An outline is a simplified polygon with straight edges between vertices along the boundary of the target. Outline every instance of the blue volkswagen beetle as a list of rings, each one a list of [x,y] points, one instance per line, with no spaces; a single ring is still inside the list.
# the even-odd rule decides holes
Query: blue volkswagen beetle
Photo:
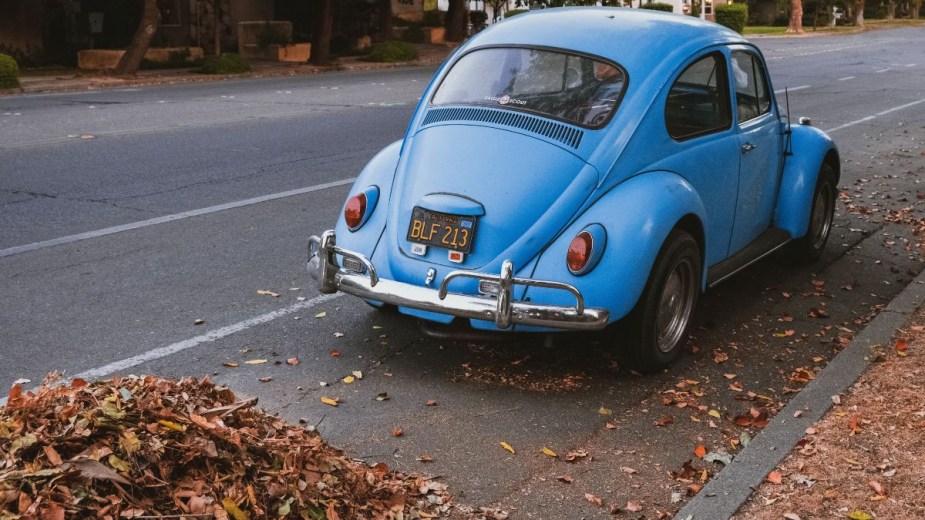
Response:
[[[840,165],[834,141],[804,120],[792,127],[777,104],[762,52],[734,31],[690,17],[636,9],[574,8],[541,10],[510,19],[472,37],[441,67],[424,93],[403,140],[388,146],[372,159],[355,182],[334,229],[309,239],[309,268],[324,293],[342,291],[432,322],[466,321],[474,329],[514,331],[608,330],[630,366],[642,371],[659,370],[679,355],[699,294],[784,245],[804,261],[818,259],[831,231]]]

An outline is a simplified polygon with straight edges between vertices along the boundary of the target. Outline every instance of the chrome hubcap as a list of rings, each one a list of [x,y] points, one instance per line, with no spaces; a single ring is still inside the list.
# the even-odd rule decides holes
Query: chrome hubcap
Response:
[[[658,345],[659,350],[664,353],[672,351],[680,341],[692,314],[695,291],[695,283],[694,268],[690,260],[686,258],[678,262],[672,270],[663,287],[659,300],[656,325]]]
[[[821,249],[824,245],[827,239],[831,227],[833,215],[832,207],[833,201],[832,187],[829,183],[825,183],[820,189],[814,202],[813,208],[814,208],[811,219],[813,243],[813,249]]]

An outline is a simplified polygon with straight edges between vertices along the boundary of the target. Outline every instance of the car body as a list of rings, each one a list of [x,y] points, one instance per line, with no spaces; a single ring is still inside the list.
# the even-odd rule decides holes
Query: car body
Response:
[[[432,322],[468,321],[473,329],[517,331],[614,330],[631,364],[642,371],[662,368],[676,356],[700,293],[785,244],[805,260],[819,257],[831,227],[839,169],[838,149],[830,138],[809,124],[790,125],[779,109],[761,52],[737,33],[716,24],[685,16],[638,9],[584,7],[542,10],[520,15],[479,33],[459,48],[436,73],[414,114],[403,140],[386,147],[369,162],[354,184],[335,229],[309,239],[309,268],[323,292],[342,291]]]

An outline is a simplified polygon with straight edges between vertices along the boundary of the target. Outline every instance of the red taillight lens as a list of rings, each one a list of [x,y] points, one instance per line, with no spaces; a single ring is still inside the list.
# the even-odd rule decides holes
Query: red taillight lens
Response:
[[[586,231],[582,231],[572,240],[569,246],[566,259],[568,267],[573,273],[577,273],[583,270],[591,257],[593,242],[591,234]]]
[[[351,229],[355,229],[359,227],[363,221],[367,206],[367,199],[365,193],[359,193],[348,200],[344,210],[344,216],[347,226]]]

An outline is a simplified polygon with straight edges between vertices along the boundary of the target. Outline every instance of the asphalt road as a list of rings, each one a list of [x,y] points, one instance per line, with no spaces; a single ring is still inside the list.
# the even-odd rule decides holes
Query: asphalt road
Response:
[[[821,263],[808,268],[793,267],[782,254],[772,257],[703,297],[685,356],[666,373],[643,378],[619,369],[605,337],[566,335],[550,343],[519,337],[493,344],[444,341],[423,337],[413,319],[374,311],[351,297],[320,297],[304,273],[305,237],[331,227],[352,179],[375,152],[401,136],[416,101],[434,70],[420,68],[0,98],[0,388],[22,377],[36,384],[50,371],[95,378],[111,373],[211,377],[289,419],[315,424],[327,440],[356,457],[443,476],[458,502],[472,506],[495,505],[518,511],[516,518],[570,518],[610,516],[583,498],[588,492],[611,504],[640,503],[647,518],[679,509],[689,483],[671,478],[699,445],[736,453],[732,441],[757,430],[734,425],[733,418],[754,406],[775,411],[800,387],[800,370],[817,370],[840,349],[838,337],[848,338],[921,269],[920,239],[910,234],[908,216],[922,216],[925,124],[925,32],[918,28],[838,36],[757,40],[769,60],[775,90],[790,89],[791,114],[809,116],[838,141],[843,161],[842,192],[833,238]],[[694,466],[714,475],[723,465],[695,459]],[[561,459],[575,449],[589,454],[569,464]],[[321,396],[343,399],[336,409],[320,403]],[[358,370],[364,377],[349,385],[340,380]],[[557,461],[539,452],[544,446],[562,455]],[[502,440],[517,448],[516,456],[499,447]],[[415,459],[426,453],[435,460],[427,465]],[[250,359],[269,359],[267,364],[244,365]],[[258,295],[257,290],[272,290],[281,296]],[[555,479],[568,473],[571,485]]]

